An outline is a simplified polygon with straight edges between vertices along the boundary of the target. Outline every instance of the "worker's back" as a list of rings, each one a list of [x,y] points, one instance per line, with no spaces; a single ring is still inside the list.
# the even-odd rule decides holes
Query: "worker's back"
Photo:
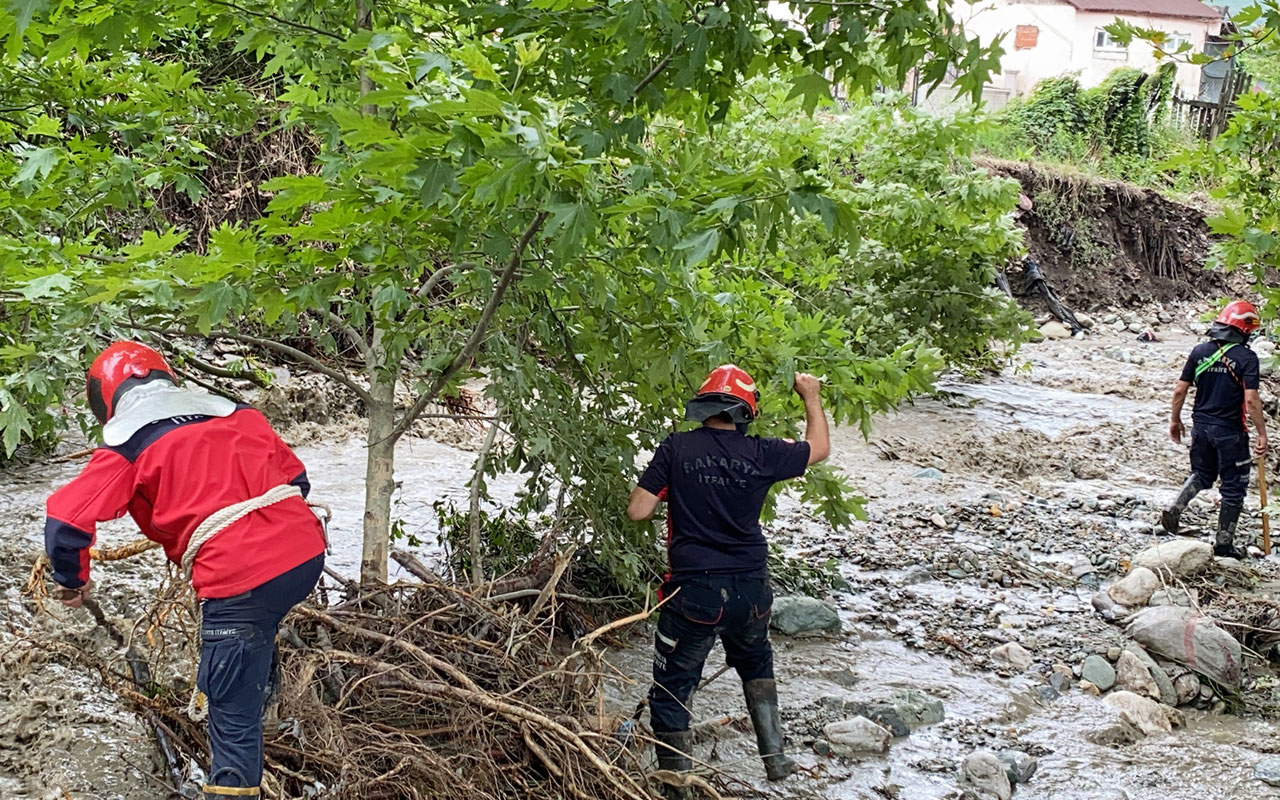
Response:
[[[735,430],[706,426],[687,432],[673,434],[663,441],[638,485],[655,494],[666,488],[670,519],[669,554],[672,578],[702,573],[764,575],[768,548],[758,520],[769,490],[774,483],[802,475],[808,463],[809,444],[744,435]]]
[[[82,547],[84,537],[93,535],[96,522],[130,513],[146,536],[162,545],[171,561],[180,562],[193,531],[209,514],[260,495],[277,486],[291,483],[309,491],[305,468],[257,410],[243,405],[226,417],[195,415],[161,419],[143,426],[122,445],[99,447],[81,476],[49,497],[46,537],[67,537],[67,544]],[[200,550],[193,572],[193,584],[201,598],[226,597],[245,592],[323,552],[325,545],[321,524],[302,498],[290,498],[250,513],[207,542]]]

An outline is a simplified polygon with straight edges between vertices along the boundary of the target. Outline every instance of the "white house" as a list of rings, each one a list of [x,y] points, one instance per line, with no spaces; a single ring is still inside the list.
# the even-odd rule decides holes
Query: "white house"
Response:
[[[1100,84],[1115,68],[1128,65],[1149,72],[1160,63],[1150,43],[1136,41],[1126,48],[1113,40],[1104,29],[1118,18],[1141,27],[1166,31],[1170,39],[1169,49],[1176,49],[1178,42],[1187,41],[1195,52],[1203,51],[1207,37],[1219,34],[1224,12],[1196,0],[978,0],[973,3],[955,0],[951,10],[971,36],[976,35],[984,44],[1000,39],[1005,53],[1001,61],[1001,74],[992,77],[991,87],[998,94],[1026,95],[1042,79],[1075,73],[1086,88]],[[1200,79],[1200,66],[1179,64],[1175,81],[1185,96],[1197,96]]]

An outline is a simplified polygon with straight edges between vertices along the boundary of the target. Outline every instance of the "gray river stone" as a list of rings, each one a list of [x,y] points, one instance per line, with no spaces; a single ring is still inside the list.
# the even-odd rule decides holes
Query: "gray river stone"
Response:
[[[815,632],[838,633],[841,629],[841,622],[836,610],[827,604],[814,598],[799,596],[784,596],[776,598],[773,605],[770,626],[781,633],[788,635]]]
[[[1103,656],[1091,655],[1084,659],[1082,668],[1081,677],[1097,686],[1099,690],[1104,692],[1109,690],[1116,684],[1116,672],[1114,668]]]

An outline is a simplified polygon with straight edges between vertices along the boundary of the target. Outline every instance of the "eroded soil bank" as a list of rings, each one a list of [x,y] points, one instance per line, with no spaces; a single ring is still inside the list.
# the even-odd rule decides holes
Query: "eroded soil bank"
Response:
[[[764,785],[735,675],[724,675],[698,694],[693,707],[701,741],[696,756],[773,798],[956,798],[964,795],[956,774],[961,761],[976,749],[1018,749],[1039,759],[1039,770],[1013,794],[1020,798],[1150,799],[1280,797],[1280,792],[1252,777],[1255,764],[1280,747],[1280,732],[1260,714],[1227,715],[1212,696],[1183,710],[1185,726],[1169,734],[1133,738],[1115,709],[1069,682],[1050,686],[1054,664],[1073,670],[1087,655],[1107,655],[1126,642],[1123,631],[1098,617],[1089,600],[1118,576],[1133,555],[1152,543],[1151,525],[1185,470],[1186,450],[1166,441],[1166,396],[1195,335],[1184,323],[1194,311],[1175,313],[1156,329],[1161,341],[1143,344],[1100,318],[1089,337],[1029,345],[1005,374],[980,383],[949,379],[943,393],[878,420],[869,443],[853,431],[838,430],[834,461],[871,500],[869,519],[835,535],[789,502],[771,534],[808,561],[834,559],[848,586],[826,598],[840,611],[843,633],[809,638],[776,635],[777,664],[789,744],[806,770],[777,787]],[[39,548],[43,496],[78,468],[72,463],[32,467],[0,477],[6,502],[0,526],[0,798],[152,798],[162,795],[153,745],[143,724],[75,660],[78,649],[112,646],[85,613],[36,616],[19,593]],[[432,503],[445,495],[462,502],[475,453],[441,442],[410,438],[401,446],[397,514],[424,543],[424,558],[436,555]],[[363,446],[328,429],[300,447],[316,490],[335,509],[333,565],[350,574],[358,562]],[[823,754],[823,725],[849,717],[856,704],[884,700],[910,687],[944,703],[945,718],[892,741],[887,755],[844,758]],[[103,567],[97,573],[98,594],[109,614],[125,620],[135,617],[164,571],[156,552]],[[649,650],[643,630],[631,648],[610,655],[622,676],[609,682],[607,706],[627,715],[648,688]],[[1014,669],[990,655],[993,647],[1015,641],[1032,655],[1028,669]],[[1211,490],[1195,502],[1187,523],[1207,531],[1217,497]],[[55,632],[66,645],[56,654],[24,645],[31,631]],[[103,526],[102,540],[117,545],[135,537],[127,520]],[[1259,586],[1280,583],[1277,561],[1252,562]],[[1260,669],[1246,683],[1256,699],[1269,692]],[[495,498],[510,497],[519,483],[513,478],[493,485]],[[180,665],[162,680],[187,680]],[[717,648],[706,675],[724,664]],[[1242,525],[1251,534],[1259,527],[1253,514]]]

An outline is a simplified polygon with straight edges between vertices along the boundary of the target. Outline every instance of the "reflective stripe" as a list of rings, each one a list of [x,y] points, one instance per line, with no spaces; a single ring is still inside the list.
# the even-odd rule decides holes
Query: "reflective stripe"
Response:
[[[660,632],[657,632],[656,635],[659,640],[663,643],[670,647],[675,648],[679,642],[666,636]]]
[[[1195,368],[1193,379],[1196,380],[1208,369],[1219,360],[1230,349],[1234,347],[1236,343],[1230,343],[1220,346],[1218,350],[1210,357],[1201,361]]]
[[[229,787],[204,785],[202,791],[207,795],[247,797],[255,797],[259,796],[261,792],[260,787]]]

